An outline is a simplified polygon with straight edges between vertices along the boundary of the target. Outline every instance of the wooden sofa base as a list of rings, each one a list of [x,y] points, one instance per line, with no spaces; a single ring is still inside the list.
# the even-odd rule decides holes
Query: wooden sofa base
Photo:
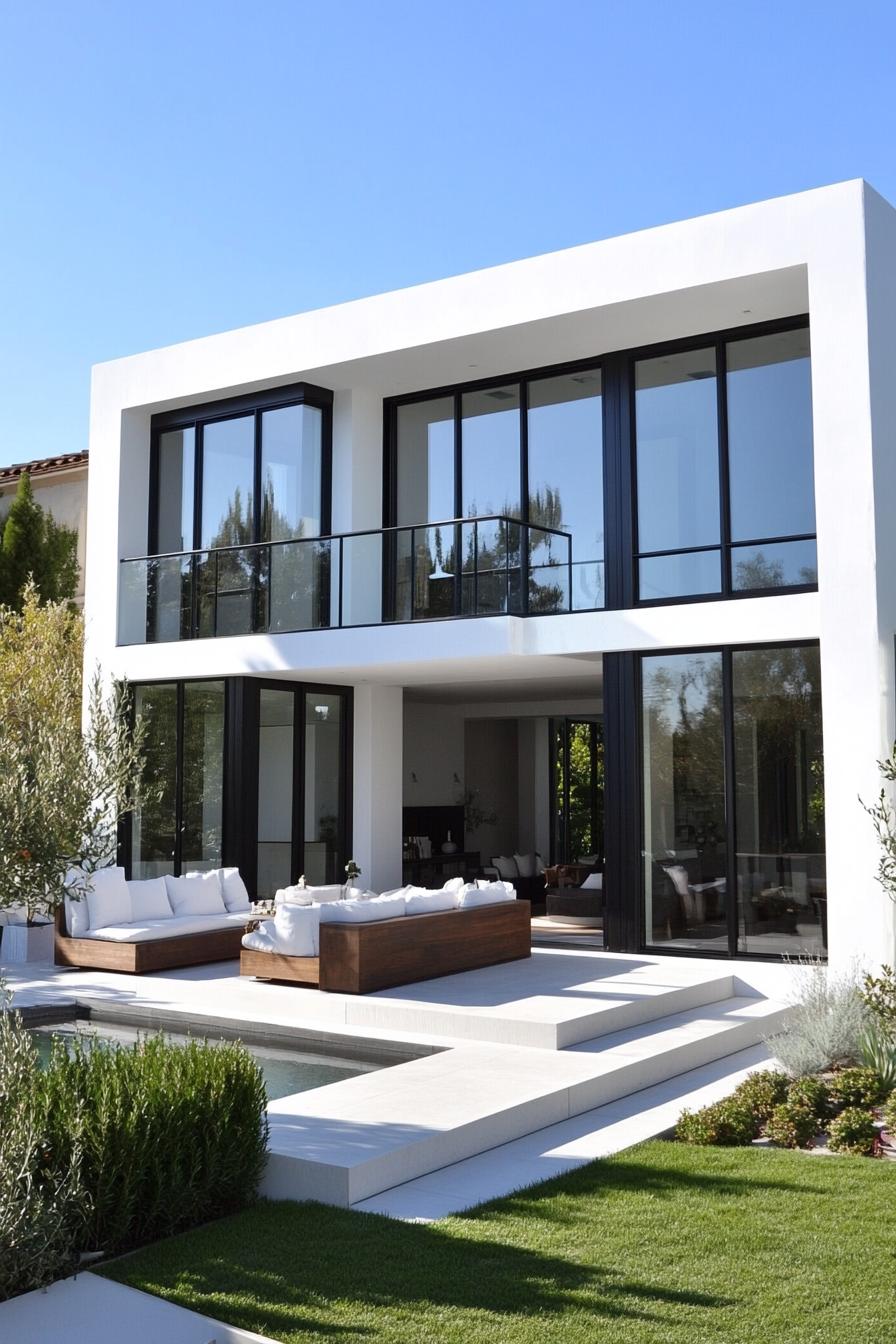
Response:
[[[97,969],[136,974],[239,958],[244,927],[240,925],[228,928],[132,943],[126,943],[71,937],[65,929],[64,910],[60,909],[56,915],[54,958],[56,965],[85,969]]]
[[[239,974],[318,988],[323,991],[360,994],[524,958],[531,956],[531,918],[529,901],[521,900],[494,905],[359,924],[323,924],[320,929],[320,957],[297,957],[242,948]]]

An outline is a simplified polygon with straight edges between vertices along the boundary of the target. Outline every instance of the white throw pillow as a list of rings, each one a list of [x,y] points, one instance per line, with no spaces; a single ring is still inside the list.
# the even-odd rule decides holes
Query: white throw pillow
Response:
[[[518,875],[522,877],[531,877],[535,876],[535,867],[536,857],[534,853],[522,854],[515,853],[513,857],[517,865],[518,871]]]
[[[320,904],[342,900],[344,896],[344,887],[340,884],[333,884],[317,886],[297,884],[278,890],[275,896],[275,904],[286,902],[299,905]],[[361,896],[360,891],[352,890],[352,895]]]
[[[173,918],[173,911],[168,898],[166,883],[163,876],[149,879],[127,881],[127,888],[131,901],[133,922],[143,922],[147,920]]]
[[[456,909],[457,894],[454,890],[438,889],[429,891],[415,892],[407,896],[405,901],[406,913],[409,915],[431,913]]]
[[[192,872],[177,878],[167,874],[165,879],[169,900],[175,916],[214,914],[226,913],[218,871],[213,870],[206,872]]]
[[[492,858],[492,866],[498,869],[499,877],[504,880],[513,880],[520,875],[515,858],[506,856],[497,856]]]
[[[366,900],[351,900],[327,903],[320,910],[321,924],[341,922],[349,923],[371,922],[405,916],[406,910],[406,900],[401,897],[386,897],[381,896]]]
[[[592,873],[587,876],[582,884],[582,890],[602,890],[603,886],[603,873]]]
[[[274,899],[275,906],[285,903],[307,906],[311,904],[311,897],[307,888],[295,884],[276,891]]]
[[[443,884],[443,890],[452,892],[456,894],[463,889],[465,882],[464,878],[460,877],[456,877],[450,879]]]
[[[306,906],[285,902],[278,907],[272,924],[271,931],[275,946],[275,950],[286,955],[310,957],[319,955],[319,927],[321,919],[321,907],[314,905]],[[272,922],[266,921],[265,927]]]
[[[224,903],[228,911],[235,912],[249,911],[251,907],[251,901],[246,887],[240,874],[238,867],[229,867],[218,870]]]
[[[131,903],[123,867],[109,867],[98,870],[90,875],[85,899],[88,912],[90,929],[93,930],[113,925],[119,925],[132,922],[132,914]]]
[[[539,876],[544,875],[545,871],[545,864],[543,858],[540,853],[536,852],[534,856],[535,863],[534,861],[535,874]]]
[[[478,907],[515,900],[516,894],[512,884],[503,882],[469,885],[464,888],[457,898],[457,906],[461,909]]]
[[[672,882],[678,894],[685,897],[689,896],[688,872],[684,865],[677,864],[666,867],[665,871]]]

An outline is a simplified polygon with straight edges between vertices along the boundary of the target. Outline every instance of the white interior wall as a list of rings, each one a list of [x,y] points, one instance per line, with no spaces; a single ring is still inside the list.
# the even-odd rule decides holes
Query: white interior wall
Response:
[[[497,854],[513,854],[519,845],[517,774],[517,725],[514,719],[484,719],[464,724],[465,771],[467,787],[476,793],[479,806],[486,811],[496,813],[495,825],[484,825],[467,833],[465,846],[468,850],[479,851],[483,864]]]
[[[404,708],[403,806],[456,806],[463,792],[465,773],[463,715],[460,707],[417,702],[406,702]]]

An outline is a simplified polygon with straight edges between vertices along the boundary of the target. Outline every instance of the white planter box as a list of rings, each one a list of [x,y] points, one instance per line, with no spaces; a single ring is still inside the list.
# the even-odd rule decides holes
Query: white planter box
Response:
[[[10,924],[3,926],[0,944],[0,963],[13,964],[29,962],[53,962],[54,927],[52,923],[48,922],[36,925]]]

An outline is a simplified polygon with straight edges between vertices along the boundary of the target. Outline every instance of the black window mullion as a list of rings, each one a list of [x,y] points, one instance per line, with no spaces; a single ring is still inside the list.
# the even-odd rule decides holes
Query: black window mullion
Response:
[[[184,758],[183,754],[184,738],[184,683],[180,680],[176,685],[175,746],[175,840],[173,862],[175,875],[179,876],[182,871],[182,842],[183,818],[184,776]]]
[[[636,447],[634,435],[634,421],[630,406],[631,388],[630,368],[624,358],[610,357],[602,362],[604,520],[604,605],[608,610],[634,606],[636,553]]]
[[[722,567],[722,597],[731,596],[731,523],[727,409],[727,363],[725,342],[720,340],[716,348],[717,411],[718,427],[719,461],[720,523],[721,559]]]
[[[304,873],[305,825],[305,738],[306,686],[302,684],[294,688],[293,759],[293,806],[292,829],[292,868],[295,880]]]
[[[520,529],[519,539],[520,555],[520,609],[522,614],[527,614],[529,605],[529,530],[530,514],[529,510],[528,463],[528,380],[521,380],[519,387],[520,423],[520,517],[524,525]],[[570,607],[572,600],[572,592],[569,596]]]
[[[462,393],[456,390],[454,398],[454,513],[456,518],[463,517],[463,454],[462,431]],[[456,616],[463,611],[463,556],[464,534],[463,525],[456,529],[456,549],[454,591],[454,607]]]
[[[731,648],[722,651],[722,696],[725,808],[727,912],[729,955],[733,957],[737,955],[738,935],[738,913],[735,809],[736,790],[732,656]]]

